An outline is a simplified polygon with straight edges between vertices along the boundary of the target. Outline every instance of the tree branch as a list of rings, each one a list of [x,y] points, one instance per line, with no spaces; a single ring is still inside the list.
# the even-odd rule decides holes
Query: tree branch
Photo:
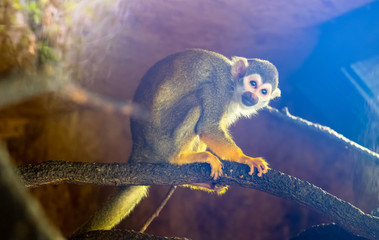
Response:
[[[345,231],[345,230],[333,223],[331,224],[324,224],[316,226],[314,226],[302,232],[297,236],[290,239],[291,240],[312,240],[329,239],[333,239],[354,240],[365,240],[368,238],[358,237],[350,233]]]
[[[123,230],[102,230],[98,231],[93,231],[78,235],[69,238],[69,240],[113,240],[117,239],[128,240],[188,240],[190,239],[184,238],[175,238],[154,236],[149,234],[143,233],[138,233],[133,231]]]
[[[159,206],[155,211],[149,218],[145,223],[144,225],[139,232],[142,233],[146,232],[145,231],[149,226],[154,219],[157,218],[164,207],[175,191],[177,187],[178,186],[172,186],[169,191],[166,195],[162,202],[161,202]]]
[[[297,128],[301,130],[306,130],[308,133],[311,132],[321,135],[332,142],[341,145],[346,149],[352,150],[359,155],[360,158],[369,160],[373,161],[377,164],[379,164],[379,154],[368,149],[350,140],[329,127],[314,123],[296,116],[290,114],[287,108],[284,108],[281,113],[278,109],[268,107],[262,111],[263,114],[267,114],[273,118],[279,118],[282,124],[288,123],[296,125],[296,129]]]
[[[379,218],[365,213],[351,204],[340,199],[309,183],[275,170],[270,170],[260,178],[255,175],[251,176],[248,174],[249,170],[248,166],[232,162],[228,162],[224,161],[223,174],[215,183],[210,177],[210,168],[208,164],[193,164],[180,166],[169,164],[154,164],[148,163],[126,164],[109,164],[93,163],[71,162],[57,162],[51,161],[40,164],[21,167],[19,170],[22,179],[26,187],[35,187],[48,184],[70,183],[79,184],[108,185],[116,186],[129,185],[177,185],[194,183],[209,182],[226,185],[237,185],[243,187],[255,189],[297,202],[314,210],[328,217],[342,227],[353,234],[371,239],[379,239]]]

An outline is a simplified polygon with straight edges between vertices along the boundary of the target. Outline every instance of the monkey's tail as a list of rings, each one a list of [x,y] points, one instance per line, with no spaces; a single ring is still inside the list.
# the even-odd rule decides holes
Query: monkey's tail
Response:
[[[146,196],[148,192],[149,186],[141,186],[129,186],[122,189],[114,196],[106,202],[106,205],[104,206],[93,215],[90,220],[77,230],[74,235],[97,230],[110,230],[119,223],[126,217],[127,217],[140,201]]]

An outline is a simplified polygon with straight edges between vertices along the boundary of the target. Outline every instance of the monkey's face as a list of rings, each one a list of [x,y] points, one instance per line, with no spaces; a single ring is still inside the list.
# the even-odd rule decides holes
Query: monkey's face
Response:
[[[271,99],[280,96],[280,90],[277,88],[273,90],[273,86],[268,82],[264,83],[260,74],[255,73],[250,75],[244,76],[240,81],[236,90],[234,101],[237,101],[239,104],[239,106],[244,113],[244,115],[249,115],[264,107],[266,107]]]
[[[262,105],[267,105],[267,104],[271,98],[272,89],[272,85],[269,83],[263,83],[261,76],[258,74],[254,74],[246,76],[243,79],[243,87],[245,91],[242,94],[241,99],[241,103],[247,107],[251,107],[257,105],[257,104]]]
[[[276,67],[268,61],[257,59],[249,59],[238,57],[234,57],[232,60],[232,67],[231,72],[236,82],[236,86],[232,101],[233,108],[235,112],[248,117],[260,109],[267,106],[270,100],[280,96],[280,90],[278,87],[278,73]]]

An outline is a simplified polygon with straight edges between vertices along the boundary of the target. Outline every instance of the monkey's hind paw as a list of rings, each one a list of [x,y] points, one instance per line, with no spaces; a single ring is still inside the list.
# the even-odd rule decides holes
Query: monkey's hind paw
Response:
[[[229,186],[215,184],[209,183],[194,183],[192,184],[185,184],[181,186],[186,187],[188,187],[194,190],[200,190],[205,191],[209,193],[216,193],[217,195],[221,195],[225,193],[228,189]]]

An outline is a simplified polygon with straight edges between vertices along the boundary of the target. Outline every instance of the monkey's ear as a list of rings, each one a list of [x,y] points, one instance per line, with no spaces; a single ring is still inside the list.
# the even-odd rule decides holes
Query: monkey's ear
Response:
[[[281,90],[278,88],[277,88],[272,92],[271,97],[271,99],[273,99],[277,97],[280,97],[281,95]]]
[[[231,73],[233,77],[233,78],[237,78],[243,76],[246,72],[246,70],[248,66],[248,62],[246,58],[240,57],[232,57],[232,64]]]

